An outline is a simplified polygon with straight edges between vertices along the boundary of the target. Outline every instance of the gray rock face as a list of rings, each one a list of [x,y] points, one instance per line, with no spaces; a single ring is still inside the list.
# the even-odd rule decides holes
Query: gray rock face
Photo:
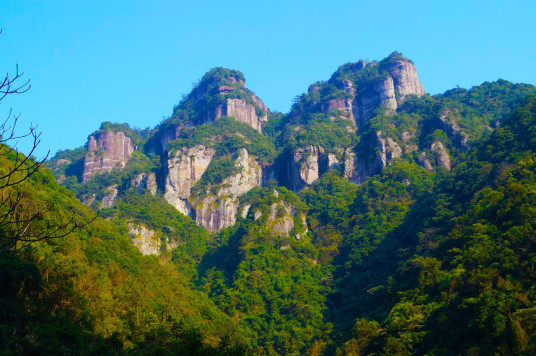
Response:
[[[117,186],[118,185],[114,185],[107,188],[107,193],[103,198],[99,206],[100,209],[107,208],[109,208],[115,205],[117,198],[118,193]]]
[[[56,167],[58,167],[62,165],[71,164],[71,161],[67,159],[60,159],[56,161]]]
[[[439,167],[443,167],[450,171],[451,169],[451,165],[450,158],[445,147],[444,146],[442,142],[438,141],[435,141],[431,146],[431,150],[434,155],[436,162],[436,163]]]
[[[340,159],[345,155],[342,149],[338,149],[335,153],[327,153],[322,146],[307,146],[295,149],[284,163],[286,167],[284,171],[286,172],[284,176],[279,178],[287,182],[290,189],[296,192],[309,186],[315,182],[319,177],[330,169],[334,169],[341,166],[346,161]]]
[[[323,104],[321,108],[323,113],[327,113],[338,110],[342,113],[344,117],[349,119],[355,123],[355,119],[353,113],[353,104],[352,98],[338,98],[334,99],[330,99],[327,103]]]
[[[149,173],[142,173],[135,177],[131,179],[131,186],[136,188],[139,193],[143,193],[143,189],[148,189],[153,196],[156,195],[157,187],[156,178],[155,173],[151,172]]]
[[[182,129],[185,127],[191,126],[191,123],[186,122],[188,123],[184,123],[173,125],[172,125],[165,130],[161,131],[159,135],[159,140],[161,148],[161,151],[164,152],[167,150],[167,144],[172,141],[177,139]]]
[[[425,152],[422,152],[419,156],[419,162],[427,171],[431,172],[433,171],[433,167],[428,158]]]
[[[159,238],[156,235],[155,231],[148,228],[144,225],[129,223],[128,225],[129,229],[129,233],[132,237],[132,241],[134,245],[138,248],[143,255],[159,255],[160,251],[160,247],[161,243]]]
[[[267,114],[260,116],[257,115],[255,107],[244,100],[236,98],[228,98],[225,104],[219,106],[212,112],[207,115],[207,122],[213,121],[222,116],[227,116],[232,117],[239,122],[247,124],[256,130],[260,132],[262,131],[262,123],[268,120]],[[266,111],[265,105],[256,97],[255,98],[259,106]]]
[[[255,208],[253,211],[253,218],[255,222],[263,217],[261,224],[271,232],[273,236],[280,237],[293,237],[299,240],[308,232],[308,229],[305,214],[297,211],[293,205],[283,200],[277,200],[271,204],[269,210],[262,212]],[[274,197],[279,197],[277,190],[274,190]],[[297,221],[298,227],[297,232],[295,229]],[[248,210],[252,207],[246,204]]]
[[[85,182],[96,174],[110,171],[118,167],[123,168],[136,148],[131,139],[122,132],[107,131],[90,137],[88,143],[88,152],[85,157],[83,175],[83,181]]]
[[[356,111],[358,119],[358,124],[362,125],[372,116],[374,111],[380,107],[384,107],[387,114],[392,113],[397,109],[398,105],[395,94],[395,88],[393,79],[389,77],[388,77],[374,81],[356,100]]]
[[[224,179],[219,189],[216,194],[210,192],[210,187],[207,188],[206,194],[196,199],[193,204],[195,211],[196,222],[211,231],[217,231],[225,227],[231,226],[235,223],[239,203],[238,198],[253,188],[261,185],[262,179],[262,168],[256,161],[254,156],[249,155],[246,149],[242,148],[239,153],[234,166],[237,168],[237,173]]]
[[[88,196],[87,195],[83,197],[82,198],[81,200],[83,204],[89,207],[91,207],[94,202],[96,198],[96,194],[94,193]]]
[[[390,137],[384,138],[381,131],[376,132],[377,141],[377,145],[379,149],[378,159],[381,164],[382,168],[386,166],[393,160],[402,156],[402,150],[396,142]]]
[[[388,70],[392,78],[393,78],[395,87],[399,95],[399,103],[407,99],[408,96],[413,95],[421,96],[425,94],[424,86],[420,83],[415,66],[409,61],[398,60],[391,64]]]
[[[140,251],[144,255],[161,255],[161,250],[164,246],[167,251],[172,250],[178,246],[180,242],[170,240],[159,232],[153,230],[142,224],[137,224],[130,222],[128,225],[130,237],[132,238],[132,242]]]
[[[298,169],[300,182],[295,185],[311,185],[315,180],[319,178],[320,174],[320,168],[321,164],[320,162],[321,156],[324,152],[323,148],[319,146],[306,146],[306,147],[297,149],[294,153],[294,162]]]
[[[156,195],[157,189],[158,188],[157,186],[156,175],[152,172],[147,175],[147,176],[145,184],[145,188],[148,189],[153,196]]]
[[[322,146],[306,146],[295,149],[287,158],[284,164],[286,166],[284,170],[286,172],[284,176],[279,178],[285,180],[288,184],[289,189],[295,191],[299,191],[305,187],[309,186],[330,168],[335,168],[340,162],[335,154],[327,154]]]
[[[195,107],[200,101],[205,99],[210,94],[211,96],[215,92],[207,93],[206,89],[210,86],[217,86],[217,94],[226,97],[224,103],[215,106],[210,106],[202,112],[198,112],[200,123],[208,123],[214,121],[223,116],[227,116],[232,117],[239,122],[245,123],[261,133],[262,127],[262,123],[268,120],[267,114],[268,110],[262,101],[252,92],[245,88],[245,83],[231,75],[225,78],[217,77],[212,77],[194,88],[188,100],[192,100],[192,106]],[[234,97],[233,93],[240,93],[241,98],[247,97],[247,100]],[[263,111],[263,115],[258,115],[256,107]],[[172,132],[169,136],[173,136]]]
[[[449,110],[443,110],[439,117],[440,127],[453,139],[458,140],[462,148],[466,150],[470,149],[470,141],[469,136],[466,132],[462,131],[462,129],[459,125],[456,119]]]
[[[336,155],[332,153],[328,153],[327,156],[327,169],[333,169],[339,166],[340,164],[340,162]],[[342,151],[341,149],[340,151]]]
[[[348,178],[352,183],[360,184],[364,181],[366,177],[380,173],[383,168],[392,163],[394,159],[401,157],[403,152],[400,146],[390,137],[384,137],[381,131],[376,132],[375,141],[370,144],[376,145],[375,154],[370,157],[360,157],[350,148],[346,149],[344,153],[344,163],[343,170],[344,176]]]
[[[215,154],[215,150],[201,145],[190,148],[184,147],[176,152],[173,156],[168,158],[167,163],[164,198],[180,212],[185,215],[190,216],[192,212],[188,199],[191,194],[191,190],[195,183],[199,180],[206,170]]]
[[[321,108],[322,112],[326,114],[332,111],[336,111],[337,110],[341,112],[343,117],[347,118],[356,124],[356,120],[354,116],[354,107],[353,103],[355,96],[355,90],[353,82],[346,79],[342,81],[342,89],[348,93],[350,97],[348,98],[337,98],[329,100],[327,103],[322,104]]]
[[[395,112],[399,105],[411,95],[423,96],[425,93],[424,89],[418,78],[417,72],[414,65],[409,61],[400,59],[388,64],[385,76],[367,82],[359,83],[355,84],[345,79],[338,85],[340,89],[345,91],[350,95],[350,99],[342,98],[332,99],[327,102],[322,104],[322,111],[326,113],[333,110],[341,110],[347,117],[355,122],[357,126],[362,125],[371,117],[377,108],[384,107],[386,115]],[[379,66],[378,62],[368,62],[362,61],[347,65],[347,70],[359,71],[368,67]]]
[[[357,169],[357,164],[356,155],[351,148],[347,148],[344,152],[343,160],[344,160],[343,164],[344,164],[343,170],[344,176],[354,183],[360,183],[359,179],[359,175]]]

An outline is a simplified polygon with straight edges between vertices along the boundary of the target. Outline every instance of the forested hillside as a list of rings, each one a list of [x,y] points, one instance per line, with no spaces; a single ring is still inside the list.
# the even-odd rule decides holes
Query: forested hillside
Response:
[[[2,249],[0,335],[5,353],[129,354],[161,354],[358,355],[534,354],[536,350],[535,237],[536,86],[499,80],[466,89],[457,88],[432,96],[426,93],[413,62],[396,52],[381,61],[348,63],[340,66],[328,80],[312,84],[306,93],[297,96],[289,113],[271,112],[246,84],[245,76],[239,71],[222,68],[210,69],[157,127],[142,130],[107,121],[80,148],[58,152],[46,165],[20,184],[2,189],[3,196],[24,191],[24,207],[45,206],[47,211],[32,228],[38,230],[44,226],[75,227],[69,235]],[[4,155],[0,164],[7,169],[15,157]],[[20,213],[6,210],[6,217]]]

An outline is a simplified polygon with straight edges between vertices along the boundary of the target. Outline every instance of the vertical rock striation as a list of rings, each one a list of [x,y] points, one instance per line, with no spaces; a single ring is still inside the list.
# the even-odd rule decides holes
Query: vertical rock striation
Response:
[[[235,162],[236,173],[230,176],[225,178],[215,193],[211,187],[207,187],[206,193],[196,199],[194,204],[196,222],[211,231],[217,231],[225,227],[231,226],[235,223],[239,203],[238,198],[255,187],[261,185],[262,179],[262,168],[256,161],[255,157],[249,154],[247,150],[243,148],[238,151],[238,156]]]
[[[83,180],[85,182],[96,174],[110,171],[117,167],[122,168],[130,158],[136,148],[131,139],[122,132],[105,131],[89,137],[88,146],[88,151],[84,159]]]
[[[182,148],[168,158],[167,163],[167,172],[165,180],[165,188],[164,198],[180,212],[185,215],[192,216],[192,209],[188,201],[191,194],[191,190],[195,183],[199,180],[206,170],[215,154],[215,150],[201,145],[190,148],[186,147]]]

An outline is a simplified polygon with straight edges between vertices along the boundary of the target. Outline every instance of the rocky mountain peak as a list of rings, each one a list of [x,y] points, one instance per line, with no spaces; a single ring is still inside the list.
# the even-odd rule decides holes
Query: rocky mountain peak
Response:
[[[268,109],[255,93],[245,87],[245,77],[240,71],[218,67],[207,72],[195,86],[191,93],[184,98],[174,110],[172,116],[161,125],[160,136],[160,141],[163,151],[166,151],[167,143],[178,138],[182,129],[189,126],[196,126],[212,122],[222,117],[231,117],[237,121],[248,125],[261,133],[263,122],[268,121]]]
[[[84,181],[86,181],[96,174],[110,171],[118,167],[124,167],[136,148],[132,139],[123,132],[110,130],[104,131],[99,131],[89,136],[87,146],[87,152],[84,161],[84,166],[82,176]]]
[[[352,121],[358,127],[364,124],[373,116],[377,109],[383,108],[386,114],[394,113],[400,105],[412,95],[422,96],[426,93],[420,82],[413,62],[396,52],[393,53],[381,61],[374,61],[368,62],[364,60],[344,64],[338,68],[328,81],[315,83],[309,87],[308,93],[302,95],[293,107],[292,116],[299,116],[307,113],[318,112],[332,116],[338,116]]]

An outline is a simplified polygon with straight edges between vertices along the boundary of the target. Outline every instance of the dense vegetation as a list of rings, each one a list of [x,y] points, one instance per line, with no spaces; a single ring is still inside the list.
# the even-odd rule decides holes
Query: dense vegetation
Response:
[[[185,275],[179,273],[173,264],[163,262],[154,257],[144,257],[130,242],[124,228],[98,218],[84,228],[78,229],[65,237],[54,238],[20,247],[16,254],[9,250],[2,250],[0,256],[0,350],[5,354],[111,354],[136,353],[156,354],[196,353],[209,355],[217,352],[232,353],[240,349],[243,342],[234,324],[201,292],[192,290]],[[89,221],[94,214],[75,199],[74,194],[57,185],[50,171],[41,170],[17,185],[3,189],[2,194],[24,194],[21,207],[30,211],[36,206],[49,207],[48,212],[29,227],[38,231],[45,226],[65,226],[73,216],[76,220]],[[9,167],[9,158],[1,156],[0,167]],[[3,228],[0,239],[11,237],[11,232]],[[4,211],[10,217],[17,212]]]
[[[253,93],[248,89],[244,87],[245,81],[245,77],[240,71],[217,67],[205,74],[198,83],[194,84],[194,88],[190,94],[184,97],[181,101],[174,109],[171,117],[163,122],[159,128],[164,129],[171,125],[183,122],[191,122],[199,124],[207,121],[206,114],[214,110],[218,105],[222,104],[228,99],[232,99],[236,98],[241,99],[254,106],[256,111],[257,115],[262,116],[267,113],[255,102]],[[221,86],[225,87],[225,94],[220,91]]]
[[[253,94],[243,87],[243,73],[218,67],[206,74],[174,110],[172,116],[153,131],[132,130],[122,124],[104,123],[100,130],[127,130],[141,147],[123,169],[101,174],[82,184],[79,170],[86,152],[85,148],[60,152],[48,163],[64,186],[96,210],[102,218],[64,238],[31,244],[19,255],[2,257],[0,280],[6,291],[1,297],[1,337],[6,349],[30,353],[39,348],[46,351],[64,347],[71,353],[206,354],[336,354],[359,355],[535,354],[536,350],[536,297],[534,288],[536,255],[534,236],[536,181],[536,102],[536,87],[499,80],[466,90],[458,88],[434,96],[410,97],[391,115],[379,110],[359,128],[340,111],[323,112],[323,106],[328,100],[349,98],[344,82],[351,80],[357,93],[388,74],[386,67],[405,58],[397,52],[372,66],[361,62],[342,65],[328,81],[313,84],[307,93],[297,98],[290,114],[270,113],[261,133],[226,116],[210,121],[204,115],[228,97],[238,97],[255,106]],[[239,169],[235,164],[238,151],[244,147],[265,168],[308,146],[319,147],[339,160],[309,187],[295,193],[283,187],[281,181],[271,180],[237,198],[237,222],[213,234],[173,208],[162,196],[166,157],[158,149],[160,134],[171,127],[181,127],[166,149],[169,157],[199,145],[215,150],[214,158],[192,188],[196,195],[218,186]],[[47,218],[59,225],[71,216],[91,217],[91,211],[77,202],[71,192],[57,186],[49,172],[41,171],[19,188],[54,206]],[[402,153],[386,161],[386,167],[355,185],[343,173],[343,161],[351,151],[364,160],[378,158],[379,138],[390,138]],[[154,232],[161,245],[159,258],[140,255],[129,241],[130,224],[142,225]],[[453,167],[451,171],[431,160],[432,169],[423,169],[422,154],[433,157],[433,144],[442,143]],[[155,172],[158,188],[156,193],[135,187],[133,178]],[[113,186],[118,192],[114,205],[104,208],[100,204]]]

